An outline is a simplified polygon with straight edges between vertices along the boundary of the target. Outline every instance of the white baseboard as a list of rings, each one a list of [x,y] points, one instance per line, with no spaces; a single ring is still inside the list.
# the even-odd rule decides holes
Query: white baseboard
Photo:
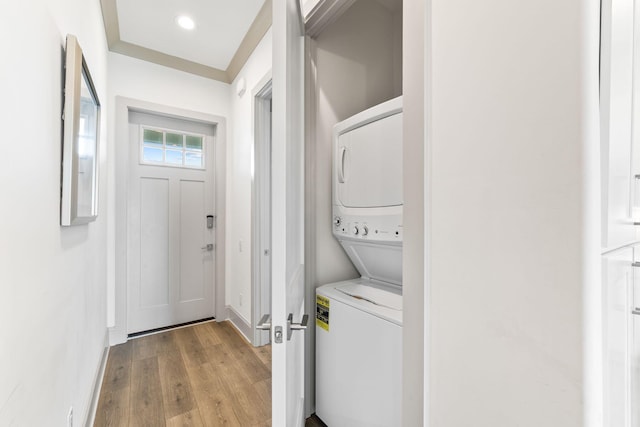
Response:
[[[252,342],[253,332],[250,322],[245,319],[242,315],[236,312],[234,308],[230,306],[226,306],[227,318],[250,343]]]
[[[89,407],[87,411],[86,419],[84,423],[85,427],[89,427],[94,426],[98,403],[107,363],[109,350],[109,343],[110,335],[108,331],[106,331],[104,339],[104,347],[100,363],[94,380],[92,397],[89,403]]]

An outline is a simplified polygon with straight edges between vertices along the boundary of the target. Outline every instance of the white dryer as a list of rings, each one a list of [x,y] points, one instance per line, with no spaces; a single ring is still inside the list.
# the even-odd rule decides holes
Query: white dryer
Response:
[[[316,413],[329,427],[392,426],[401,425],[402,318],[402,98],[398,97],[362,112],[334,126],[333,211],[333,233],[361,275],[358,279],[324,285],[318,288],[316,295]]]

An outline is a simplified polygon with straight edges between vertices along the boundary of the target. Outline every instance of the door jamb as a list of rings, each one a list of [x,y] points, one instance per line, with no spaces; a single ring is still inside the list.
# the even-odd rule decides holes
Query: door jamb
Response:
[[[268,170],[264,170],[264,143],[268,142],[270,150],[271,144],[271,107],[272,89],[271,70],[256,84],[252,92],[253,128],[252,171],[251,210],[252,218],[251,222],[252,254],[251,270],[252,290],[252,317],[251,321],[253,333],[251,338],[253,346],[263,346],[270,342],[269,332],[257,329],[256,327],[263,313],[270,313],[270,303],[271,285],[270,280],[264,280],[264,273],[261,266],[264,259],[262,239],[262,231],[264,226],[271,228],[270,214],[271,194],[268,200],[264,198],[259,188],[260,178],[267,172],[271,175],[271,164],[268,165]],[[269,209],[269,217],[265,219],[259,212]]]
[[[214,289],[215,297],[214,315],[217,321],[225,320],[225,293],[226,201],[226,118],[220,116],[173,107],[125,97],[116,96],[114,137],[110,139],[108,146],[108,157],[115,160],[108,165],[109,192],[108,197],[108,238],[107,296],[107,314],[110,346],[127,342],[127,285],[126,281],[127,257],[127,199],[129,152],[129,110],[166,115],[170,117],[206,122],[215,126],[214,146],[215,168],[214,174],[216,218],[215,237],[216,245]]]

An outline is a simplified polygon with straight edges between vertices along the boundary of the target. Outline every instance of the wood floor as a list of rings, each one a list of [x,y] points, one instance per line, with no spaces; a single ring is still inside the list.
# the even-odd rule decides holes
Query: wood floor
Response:
[[[269,346],[254,349],[228,322],[209,322],[134,339],[110,349],[94,426],[243,426],[271,426],[271,352]]]

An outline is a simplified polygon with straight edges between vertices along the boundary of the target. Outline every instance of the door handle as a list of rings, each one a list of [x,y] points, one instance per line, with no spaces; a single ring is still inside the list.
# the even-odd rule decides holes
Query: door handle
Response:
[[[287,321],[287,339],[290,340],[294,330],[303,330],[307,329],[308,321],[309,316],[307,314],[303,315],[302,319],[300,323],[293,323],[293,314],[289,313]]]
[[[213,251],[214,247],[214,245],[212,244],[206,244],[206,246],[201,247],[202,250]]]
[[[270,330],[271,328],[270,316],[269,314],[265,314],[261,319],[257,326],[256,325],[256,329],[265,330]]]
[[[640,308],[636,308],[632,310],[632,314],[636,315],[640,315]]]
[[[344,170],[345,164],[345,159],[346,149],[345,147],[341,147],[340,149],[338,171],[338,179],[339,183],[344,183],[345,181],[345,174]]]

